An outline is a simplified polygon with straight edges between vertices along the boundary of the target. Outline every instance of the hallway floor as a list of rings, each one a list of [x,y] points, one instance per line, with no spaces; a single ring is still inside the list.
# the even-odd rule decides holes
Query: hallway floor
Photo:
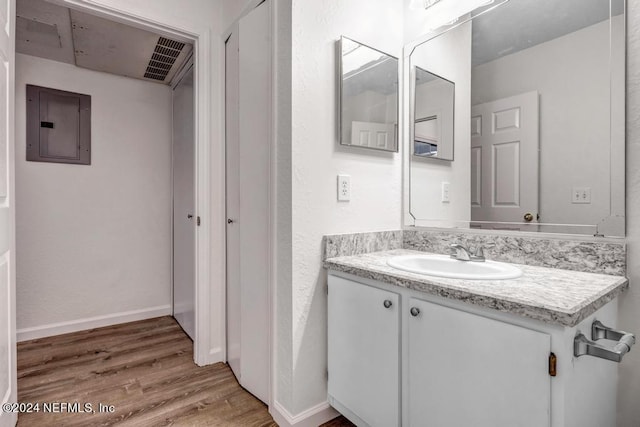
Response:
[[[276,426],[265,405],[239,386],[228,365],[221,363],[200,368],[193,363],[192,343],[172,317],[163,317],[147,320],[18,343],[18,401],[22,403],[40,403],[39,412],[19,414],[18,426],[106,426],[110,425],[151,426]],[[333,427],[353,425],[341,417],[327,424]],[[64,408],[64,404],[78,402],[80,406]]]

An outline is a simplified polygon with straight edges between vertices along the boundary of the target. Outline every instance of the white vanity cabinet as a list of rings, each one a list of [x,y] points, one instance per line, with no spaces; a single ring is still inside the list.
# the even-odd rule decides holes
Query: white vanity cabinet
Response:
[[[388,427],[399,426],[400,419],[400,294],[372,287],[338,277],[332,277],[329,282],[328,309],[328,334],[331,342],[328,355],[328,391],[330,404],[360,425]]]
[[[329,403],[359,426],[448,427],[592,427],[615,426],[617,366],[614,362],[587,356],[576,358],[573,354],[574,338],[578,332],[588,333],[595,318],[615,327],[617,308],[615,299],[573,327],[547,323],[474,305],[453,299],[444,298],[340,272],[330,271],[328,306],[328,345]],[[551,376],[550,358],[557,361],[557,376]],[[385,308],[385,301],[392,303]]]

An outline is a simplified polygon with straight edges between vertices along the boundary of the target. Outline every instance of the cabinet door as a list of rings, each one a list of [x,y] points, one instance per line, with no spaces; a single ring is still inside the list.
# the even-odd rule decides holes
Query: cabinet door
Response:
[[[328,391],[331,401],[339,410],[347,409],[344,414],[358,424],[365,423],[371,426],[382,426],[387,427],[399,425],[399,388],[400,295],[334,276],[329,276],[328,315]]]
[[[410,297],[407,312],[409,330],[408,335],[408,426],[485,427],[542,427],[550,425],[550,377],[548,373],[548,360],[550,349],[550,339],[549,335],[454,309],[416,299]],[[409,311],[416,307],[420,312],[415,316]]]

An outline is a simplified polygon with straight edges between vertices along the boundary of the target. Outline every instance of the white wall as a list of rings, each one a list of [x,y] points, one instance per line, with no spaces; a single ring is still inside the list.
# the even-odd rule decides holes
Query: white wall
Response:
[[[411,56],[411,63],[455,83],[454,124],[454,161],[448,161],[410,156],[410,212],[416,219],[416,225],[454,226],[460,223],[468,223],[470,216],[470,148],[471,34],[471,23],[466,23],[422,45],[416,47]],[[450,184],[450,202],[441,202],[441,190],[443,181]],[[417,117],[423,116],[422,106],[418,106]],[[409,144],[405,149],[412,149]]]
[[[474,68],[472,74],[472,105],[483,103],[535,90],[540,93],[540,211],[542,223],[596,225],[610,213],[610,133],[609,20],[591,26]],[[592,204],[571,204],[571,187],[591,187]],[[621,34],[622,16],[617,16],[613,21],[617,34]],[[619,178],[614,189],[618,188],[618,204],[623,196]],[[623,169],[613,168],[613,174]],[[624,151],[621,144],[617,151]]]
[[[627,2],[627,137],[626,175],[627,179],[627,275],[630,281],[630,289],[620,297],[619,327],[640,336],[640,170],[640,2]],[[640,360],[640,351],[635,347],[625,358],[620,365],[620,371],[618,395],[618,427],[634,427],[640,425]]]
[[[277,291],[278,365],[276,402],[294,415],[326,401],[326,273],[321,266],[321,243],[323,235],[333,233],[396,229],[401,226],[401,167],[399,154],[338,146],[336,116],[337,100],[336,41],[344,35],[400,58],[402,43],[402,0],[342,0],[314,1],[298,0],[292,2],[292,58],[291,201],[291,258],[292,271],[291,282],[279,281]],[[336,178],[339,173],[351,174],[352,201],[338,203],[336,197]],[[282,190],[287,191],[285,181]]]
[[[75,322],[98,316],[113,316],[119,313],[137,310],[152,310],[147,315],[152,316],[171,313],[171,90],[168,86],[87,70],[63,63],[18,54],[16,65],[16,132],[17,330],[46,327],[52,323]],[[26,83],[91,95],[92,107],[92,163],[86,166],[26,161]]]
[[[221,16],[222,24],[220,29],[223,31],[227,30],[238,18],[246,13],[250,9],[256,7],[261,0],[221,0]]]

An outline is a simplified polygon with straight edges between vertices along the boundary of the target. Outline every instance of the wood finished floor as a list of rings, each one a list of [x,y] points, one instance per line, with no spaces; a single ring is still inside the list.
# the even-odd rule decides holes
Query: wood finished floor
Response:
[[[18,415],[18,427],[44,426],[257,426],[276,426],[265,405],[239,386],[227,364],[220,363],[200,368],[193,363],[192,343],[171,316],[147,320],[18,343],[18,402],[68,402],[91,403],[96,413],[35,413]],[[353,426],[341,416],[326,424],[326,427]],[[99,403],[116,407],[113,413],[97,411]]]

